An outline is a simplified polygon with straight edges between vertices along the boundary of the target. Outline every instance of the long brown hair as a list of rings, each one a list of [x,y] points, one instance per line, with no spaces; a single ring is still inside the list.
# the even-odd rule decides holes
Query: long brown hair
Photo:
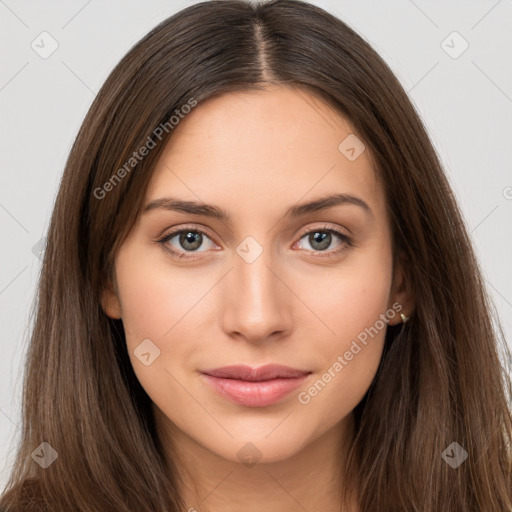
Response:
[[[100,306],[101,293],[112,276],[114,256],[138,217],[153,168],[173,129],[170,120],[177,110],[216,95],[279,84],[298,88],[327,102],[348,118],[367,148],[385,191],[390,215],[394,256],[402,258],[415,298],[415,310],[403,329],[388,328],[381,364],[368,392],[353,412],[356,420],[355,437],[344,465],[348,487],[357,488],[362,512],[512,511],[511,384],[505,362],[500,360],[500,347],[510,362],[509,351],[485,288],[460,211],[423,124],[398,80],[377,53],[346,24],[316,6],[295,0],[277,0],[257,5],[238,0],[196,3],[162,22],[129,51],[105,81],[84,121],[68,158],[49,228],[24,379],[22,437],[12,473],[0,503],[7,512],[21,510],[146,512],[183,510],[177,467],[165,458],[154,425],[149,398],[137,380],[127,355],[122,321],[109,319]],[[58,453],[58,460],[44,470],[30,455],[44,441]],[[468,453],[468,459],[455,470],[441,455],[455,442]],[[151,148],[143,158],[130,159],[144,146]]]

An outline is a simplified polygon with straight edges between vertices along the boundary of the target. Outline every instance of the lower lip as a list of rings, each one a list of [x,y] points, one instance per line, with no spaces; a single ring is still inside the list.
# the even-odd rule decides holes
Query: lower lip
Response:
[[[264,407],[278,402],[300,386],[304,381],[308,375],[304,375],[296,378],[278,378],[266,381],[254,382],[215,377],[206,374],[202,374],[208,383],[220,394],[232,402],[249,407]]]

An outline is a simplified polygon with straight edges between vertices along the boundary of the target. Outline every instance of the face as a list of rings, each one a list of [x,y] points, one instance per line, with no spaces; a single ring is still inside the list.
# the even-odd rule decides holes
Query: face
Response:
[[[324,103],[305,92],[283,87],[248,93],[232,93],[203,102],[178,124],[156,167],[145,198],[147,207],[115,257],[115,290],[106,294],[102,303],[106,313],[123,321],[131,363],[139,380],[153,402],[157,421],[176,435],[186,437],[226,460],[240,461],[246,450],[263,462],[284,460],[345,423],[371,384],[380,361],[387,325],[401,322],[399,310],[407,314],[407,301],[400,267],[393,276],[390,226],[383,191],[367,152],[355,136],[349,122]],[[315,206],[297,207],[332,195],[339,198]],[[289,368],[267,368],[268,372],[258,370],[270,364]],[[241,365],[230,372],[218,369]]]

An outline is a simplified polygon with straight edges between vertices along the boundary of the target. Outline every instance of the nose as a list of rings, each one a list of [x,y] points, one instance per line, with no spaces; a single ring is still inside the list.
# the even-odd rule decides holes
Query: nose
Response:
[[[249,262],[235,254],[234,259],[234,267],[223,282],[223,328],[228,335],[234,338],[243,339],[251,343],[262,343],[266,341],[289,336],[292,330],[292,319],[293,293],[287,285],[285,276],[281,266],[271,262],[265,251],[255,261]]]

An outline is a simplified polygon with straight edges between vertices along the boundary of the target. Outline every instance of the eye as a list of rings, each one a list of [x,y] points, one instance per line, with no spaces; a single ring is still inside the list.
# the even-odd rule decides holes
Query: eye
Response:
[[[353,246],[353,242],[351,238],[339,231],[328,226],[323,226],[323,227],[310,230],[301,236],[300,241],[304,239],[311,248],[312,249],[305,248],[308,250],[312,251],[314,256],[327,257],[339,254],[351,246]],[[332,250],[328,250],[336,238],[339,240],[338,245]],[[324,252],[327,254],[317,254]]]
[[[206,232],[195,227],[191,228],[184,228],[167,233],[159,240],[156,242],[162,245],[164,249],[179,259],[183,257],[190,257],[185,253],[193,252],[206,252],[197,250],[202,246],[205,239],[210,241],[210,247],[214,245],[212,241]],[[169,243],[175,238],[178,249]]]

